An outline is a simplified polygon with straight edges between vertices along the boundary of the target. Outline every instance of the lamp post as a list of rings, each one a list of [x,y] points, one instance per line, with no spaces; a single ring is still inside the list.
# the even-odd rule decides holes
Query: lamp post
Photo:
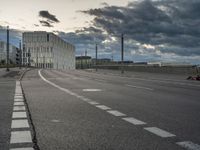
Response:
[[[98,59],[97,61],[98,57],[98,45],[96,43],[96,57],[95,62],[96,72],[97,70],[97,63]]]
[[[7,56],[6,67],[7,67],[6,71],[9,71],[9,26],[7,26]]]
[[[124,71],[124,36],[122,33],[121,38],[121,72],[123,75]]]

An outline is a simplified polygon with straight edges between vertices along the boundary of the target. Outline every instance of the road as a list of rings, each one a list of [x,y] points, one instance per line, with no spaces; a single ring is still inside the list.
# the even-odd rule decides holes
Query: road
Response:
[[[200,98],[200,86],[199,82],[187,81],[183,78],[177,77],[170,78],[169,75],[153,75],[146,77],[144,73],[140,73],[132,76],[121,76],[103,72],[97,72],[52,70],[39,70],[35,69],[27,72],[22,81],[22,86],[30,111],[37,138],[37,143],[41,150],[159,150],[174,150],[189,149],[200,150]]]

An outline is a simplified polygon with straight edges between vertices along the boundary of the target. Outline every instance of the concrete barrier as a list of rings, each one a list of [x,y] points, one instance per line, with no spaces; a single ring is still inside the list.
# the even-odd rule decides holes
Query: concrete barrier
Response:
[[[140,65],[124,65],[126,66],[116,65],[98,65],[97,68],[100,69],[106,69],[117,70],[121,70],[123,66],[124,72],[125,71],[131,71],[142,72],[159,73],[170,74],[174,74],[191,75],[195,75],[199,73],[199,68],[197,68],[194,66],[156,66]]]

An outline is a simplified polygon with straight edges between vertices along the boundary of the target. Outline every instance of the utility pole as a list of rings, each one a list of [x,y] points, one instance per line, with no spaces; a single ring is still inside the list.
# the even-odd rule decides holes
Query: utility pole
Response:
[[[96,57],[95,62],[96,72],[97,70],[97,60],[98,62],[97,58],[98,60],[97,54],[98,56],[98,45],[96,43]]]
[[[7,26],[7,58],[6,67],[7,67],[6,71],[9,71],[9,26]]]
[[[19,69],[21,69],[22,61],[22,52],[21,45],[21,41],[20,39],[19,48]]]
[[[122,33],[121,40],[121,72],[123,75],[124,71],[124,36]]]

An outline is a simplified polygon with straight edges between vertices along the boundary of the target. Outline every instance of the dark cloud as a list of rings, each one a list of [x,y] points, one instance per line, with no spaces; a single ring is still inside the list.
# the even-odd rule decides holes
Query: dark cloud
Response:
[[[42,26],[49,27],[53,27],[53,25],[47,21],[40,20],[39,22],[40,22]]]
[[[57,23],[61,22],[55,17],[57,16],[50,14],[47,10],[43,10],[39,12],[39,16],[44,18],[48,20],[48,21],[53,23],[53,22]]]
[[[154,45],[159,45],[163,44],[167,45],[171,47],[178,47],[182,48],[182,53],[174,51],[176,53],[181,55],[185,54],[189,54],[189,52],[185,51],[187,49],[191,49],[200,47],[200,0],[169,0],[155,1],[146,0],[142,1],[138,1],[130,2],[127,7],[106,6],[103,8],[86,10],[81,12],[83,13],[91,15],[95,17],[93,21],[93,26],[100,28],[105,31],[109,34],[114,36],[119,34],[124,33],[126,37],[137,41],[141,43],[146,43]],[[195,50],[190,53],[198,55],[199,55],[199,51]]]

